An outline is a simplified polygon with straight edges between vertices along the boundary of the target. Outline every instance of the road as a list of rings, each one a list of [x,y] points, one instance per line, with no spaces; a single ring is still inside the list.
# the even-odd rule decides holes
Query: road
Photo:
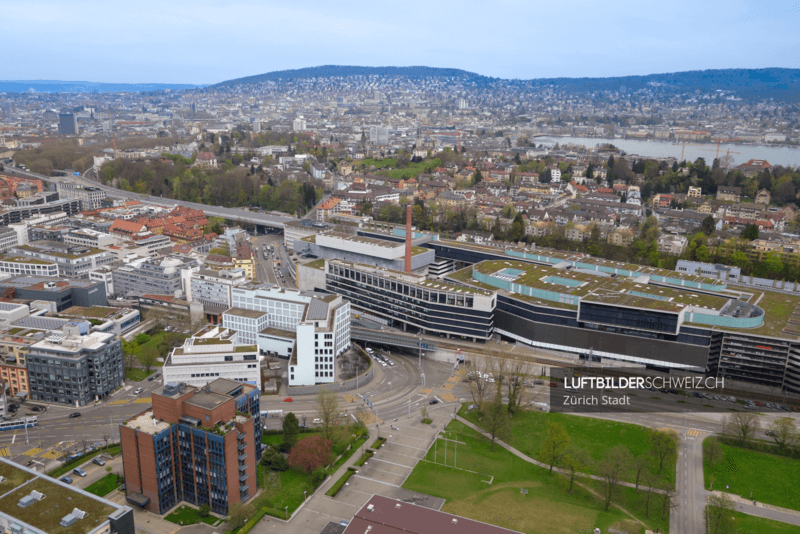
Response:
[[[282,247],[282,236],[278,234],[271,235],[255,237],[250,240],[253,248],[255,263],[255,276],[259,282],[266,283],[276,284],[282,287],[296,287],[288,272],[287,263],[289,260],[285,251]],[[276,256],[280,261],[281,265],[278,269],[275,264]],[[275,253],[271,252],[274,244]],[[263,257],[266,250],[267,258]]]
[[[285,222],[297,221],[295,217],[285,214],[251,212],[235,208],[228,208],[166,198],[156,197],[118,189],[94,181],[85,176],[50,177],[16,168],[6,167],[5,173],[35,178],[52,183],[63,183],[74,182],[85,186],[94,187],[104,190],[110,195],[119,198],[125,198],[131,200],[137,200],[147,204],[170,205],[179,205],[203,211],[208,216],[225,218],[251,224],[258,224],[282,229]]]

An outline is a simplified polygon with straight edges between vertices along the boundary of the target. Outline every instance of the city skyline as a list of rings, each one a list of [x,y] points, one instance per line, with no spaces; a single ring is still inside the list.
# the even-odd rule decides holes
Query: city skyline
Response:
[[[470,3],[454,7],[411,2],[388,10],[362,1],[345,10],[320,3],[302,7],[279,7],[240,2],[222,8],[210,2],[158,4],[148,1],[109,6],[90,0],[65,5],[47,0],[31,4],[7,6],[9,18],[18,22],[7,30],[9,49],[2,64],[5,80],[82,80],[123,83],[175,83],[208,84],[272,71],[328,64],[376,66],[419,65],[458,68],[488,76],[523,79],[559,77],[603,77],[728,68],[800,67],[796,52],[800,39],[792,29],[800,11],[797,3],[780,2],[768,4],[707,2],[700,5],[685,2],[661,6],[630,5],[626,2],[607,3],[600,7],[579,2],[535,6],[511,0],[489,5]]]

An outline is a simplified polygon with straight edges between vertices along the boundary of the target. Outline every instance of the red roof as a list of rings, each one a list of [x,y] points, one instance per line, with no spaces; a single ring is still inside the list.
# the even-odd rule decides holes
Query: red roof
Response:
[[[109,232],[115,232],[126,233],[131,234],[138,233],[148,230],[143,224],[125,220],[121,219],[116,219],[109,229]]]
[[[213,153],[207,152],[200,152],[197,157],[198,160],[209,161],[216,159]]]

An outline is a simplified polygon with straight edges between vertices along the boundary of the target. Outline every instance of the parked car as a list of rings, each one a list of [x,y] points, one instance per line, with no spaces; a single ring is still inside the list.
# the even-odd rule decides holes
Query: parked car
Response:
[[[773,437],[777,436],[776,432],[772,430],[768,430],[765,432],[767,436],[769,436]]]
[[[151,375],[147,380],[149,381],[153,381],[154,380],[154,376]]]
[[[544,380],[536,380],[535,383],[537,385],[543,385],[545,384]]]
[[[95,457],[92,461],[92,463],[100,466],[104,466],[106,462],[105,460]]]
[[[284,397],[284,402],[293,402],[293,401],[292,397],[286,397],[285,399]]]
[[[67,476],[64,476],[60,478],[61,481],[67,484],[71,484],[73,483],[73,479]]]
[[[550,382],[548,385],[550,387],[558,387],[558,383],[554,382]]]
[[[76,418],[81,417],[81,413],[79,412],[74,412],[69,415],[69,418]]]
[[[72,473],[77,475],[83,477],[87,476],[87,474],[83,469],[79,468],[74,468],[76,469],[73,469]]]
[[[323,423],[322,419],[316,418],[311,422],[314,424],[321,424]]]
[[[750,410],[755,410],[759,408],[754,404],[749,404],[745,406],[744,407],[744,408]]]

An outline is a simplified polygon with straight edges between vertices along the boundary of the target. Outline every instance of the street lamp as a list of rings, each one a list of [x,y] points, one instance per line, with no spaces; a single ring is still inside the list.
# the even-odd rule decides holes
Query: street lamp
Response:
[[[288,519],[288,506],[289,505],[285,506],[285,511],[287,521]]]
[[[304,502],[307,498],[307,490],[304,490]]]

